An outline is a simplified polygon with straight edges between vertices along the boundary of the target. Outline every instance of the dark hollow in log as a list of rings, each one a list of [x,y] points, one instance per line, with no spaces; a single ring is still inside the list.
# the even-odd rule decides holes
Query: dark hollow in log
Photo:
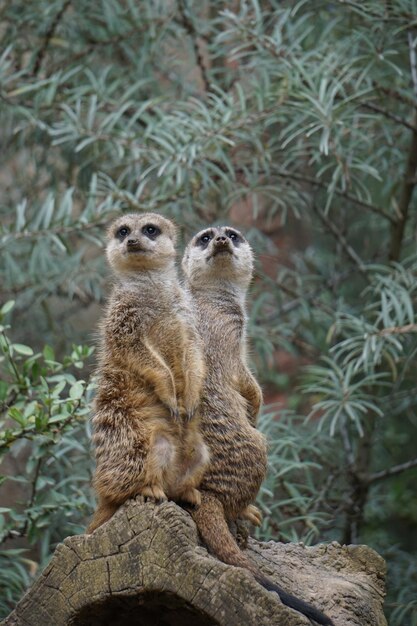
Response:
[[[219,626],[218,622],[201,611],[196,610],[192,605],[174,594],[166,592],[147,592],[125,597],[113,597],[88,605],[78,613],[71,623],[80,626],[109,626],[123,626],[137,624],[145,626]]]

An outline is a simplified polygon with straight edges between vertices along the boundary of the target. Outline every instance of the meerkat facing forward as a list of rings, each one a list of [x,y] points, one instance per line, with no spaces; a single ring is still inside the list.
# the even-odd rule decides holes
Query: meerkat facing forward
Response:
[[[191,514],[208,549],[224,562],[245,568],[268,590],[276,592],[284,603],[325,626],[334,626],[330,619],[315,608],[293,596],[264,576],[239,548],[228,527],[228,523],[242,517],[250,520],[256,524],[260,524],[260,513],[253,504],[266,473],[267,464],[266,441],[262,434],[254,428],[262,399],[260,388],[246,364],[246,324],[245,303],[246,293],[253,273],[253,255],[249,244],[240,232],[230,227],[208,228],[197,234],[187,246],[182,263],[187,285],[193,299],[197,316],[197,326],[203,341],[207,371],[201,400],[201,429],[210,452],[210,462],[201,481],[201,506]]]
[[[109,519],[121,504],[130,497],[140,495],[161,501],[170,498],[198,505],[201,497],[196,489],[208,460],[208,453],[200,432],[197,412],[205,370],[200,341],[193,324],[190,306],[177,278],[175,263],[175,249],[176,229],[172,222],[156,214],[126,214],[113,222],[108,231],[106,254],[116,279],[101,327],[101,343],[98,370],[98,385],[93,422],[93,443],[95,448],[96,468],[93,483],[98,496],[98,506],[87,532],[92,531]]]

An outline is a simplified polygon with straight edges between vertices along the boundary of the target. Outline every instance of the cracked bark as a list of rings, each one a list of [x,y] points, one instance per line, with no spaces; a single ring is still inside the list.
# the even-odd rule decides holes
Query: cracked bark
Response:
[[[247,625],[308,626],[306,618],[281,604],[276,595],[266,591],[244,570],[223,564],[209,554],[199,543],[195,525],[187,513],[171,502],[157,505],[132,500],[120,509],[111,520],[93,534],[70,537],[58,546],[49,564],[9,617],[3,621],[3,626],[75,626],[180,626],[234,626]],[[250,539],[248,551],[264,573],[293,593],[312,603],[330,615],[338,626],[387,626],[382,610],[385,564],[382,558],[367,546],[341,546],[336,543],[307,547],[297,544],[262,543]]]

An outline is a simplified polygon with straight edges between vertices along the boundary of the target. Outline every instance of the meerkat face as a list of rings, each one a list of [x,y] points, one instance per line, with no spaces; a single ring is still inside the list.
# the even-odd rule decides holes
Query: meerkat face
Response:
[[[154,213],[146,213],[142,214],[127,214],[116,219],[108,228],[106,254],[112,269],[118,273],[131,272],[138,272],[151,269],[161,269],[173,263],[175,256],[176,229],[173,223],[159,215]]]
[[[246,289],[252,277],[253,269],[253,255],[250,245],[242,234],[233,227],[224,226],[205,229],[194,236],[186,248],[182,263],[183,270],[190,284],[196,286],[201,285],[202,287],[209,282],[215,283],[221,280],[231,282]]]

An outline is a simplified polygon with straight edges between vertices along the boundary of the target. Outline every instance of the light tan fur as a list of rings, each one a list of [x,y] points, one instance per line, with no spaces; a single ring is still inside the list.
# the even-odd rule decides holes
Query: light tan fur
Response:
[[[178,282],[175,265],[175,248],[176,232],[174,224],[158,214],[124,214],[109,227],[106,252],[108,260],[115,274],[115,281],[101,326],[101,338],[98,371],[98,389],[93,420],[93,440],[96,458],[94,486],[98,496],[98,506],[88,529],[90,533],[110,518],[121,504],[129,498],[140,495],[160,501],[169,498],[197,505],[201,502],[198,487],[208,461],[208,451],[200,433],[198,409],[205,370],[200,340],[194,327],[190,301]]]

